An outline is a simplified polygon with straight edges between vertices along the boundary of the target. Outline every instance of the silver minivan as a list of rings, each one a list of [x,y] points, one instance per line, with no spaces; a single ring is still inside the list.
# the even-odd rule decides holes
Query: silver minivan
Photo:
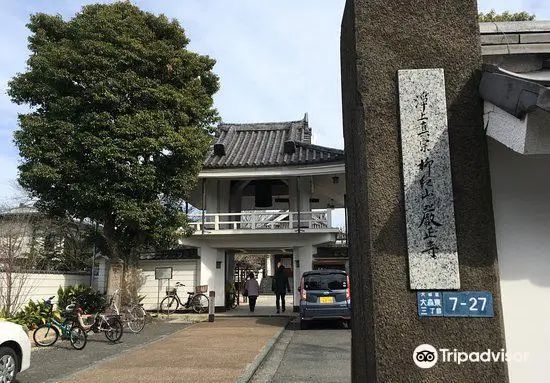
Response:
[[[301,329],[306,329],[311,321],[322,320],[341,320],[348,327],[351,320],[351,299],[349,278],[346,272],[342,270],[330,269],[303,272],[300,283],[300,304],[299,308],[300,316],[300,325]]]

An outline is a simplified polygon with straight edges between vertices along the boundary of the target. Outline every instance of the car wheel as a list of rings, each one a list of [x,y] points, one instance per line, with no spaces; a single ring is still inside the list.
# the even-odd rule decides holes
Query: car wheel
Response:
[[[306,321],[302,320],[300,320],[300,328],[301,330],[305,330],[308,329],[309,325],[310,324]]]
[[[19,369],[19,361],[17,356],[13,349],[8,347],[0,347],[0,381],[8,383],[15,382],[16,375]]]

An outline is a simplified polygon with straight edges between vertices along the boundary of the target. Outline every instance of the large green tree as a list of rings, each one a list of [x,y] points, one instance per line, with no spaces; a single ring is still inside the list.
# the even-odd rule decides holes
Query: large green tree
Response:
[[[8,92],[14,102],[31,106],[31,113],[19,115],[19,130],[15,132],[15,142],[23,159],[19,169],[19,183],[34,197],[39,199],[38,208],[51,213],[79,218],[88,217],[102,225],[108,256],[127,258],[143,247],[166,245],[174,240],[176,227],[186,227],[186,218],[180,206],[193,188],[204,157],[211,143],[212,126],[219,119],[213,105],[213,95],[219,88],[218,78],[212,71],[215,60],[186,50],[189,42],[179,22],[143,11],[128,2],[118,3],[87,5],[68,22],[57,16],[40,13],[31,16],[28,27],[32,33],[29,38],[30,55],[26,72],[17,74],[10,82]]]

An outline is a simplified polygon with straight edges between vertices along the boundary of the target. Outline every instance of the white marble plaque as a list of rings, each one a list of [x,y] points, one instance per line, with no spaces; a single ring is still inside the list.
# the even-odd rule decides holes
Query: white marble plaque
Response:
[[[410,280],[410,288],[416,290],[445,289],[460,289],[460,284],[450,161],[444,74],[443,69],[398,70],[402,155],[407,233]]]

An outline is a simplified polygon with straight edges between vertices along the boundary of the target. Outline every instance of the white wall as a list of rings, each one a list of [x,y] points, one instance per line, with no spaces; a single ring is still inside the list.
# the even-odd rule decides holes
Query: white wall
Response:
[[[224,306],[225,300],[225,250],[221,249],[216,249],[204,246],[199,249],[200,261],[200,285],[208,285],[208,291],[215,291],[216,296],[215,301],[215,306]],[[216,269],[216,262],[221,262],[221,269]]]
[[[142,274],[145,279],[144,283],[139,290],[138,294],[147,296],[142,302],[146,310],[156,310],[158,306],[157,302],[159,298],[159,281],[160,281],[160,301],[166,296],[166,289],[167,285],[174,286],[177,281],[186,286],[178,288],[178,295],[184,303],[187,301],[187,291],[194,291],[197,284],[197,260],[146,260],[139,262],[139,266],[142,270]],[[155,278],[155,267],[172,267],[172,280],[157,280]]]
[[[511,383],[528,383],[548,382],[548,364],[550,360],[550,155],[528,156],[518,154],[488,138],[495,222],[507,350],[514,352],[526,352],[530,354],[526,362],[508,362]]]
[[[274,276],[275,263],[274,260],[274,255],[270,254],[269,254],[266,259],[266,268],[265,266],[266,271],[266,275],[271,277]]]
[[[485,101],[484,106],[484,121],[486,128],[487,135],[492,138],[519,153],[524,154],[550,154],[550,134],[548,134],[548,127],[550,123],[550,117],[549,113],[540,109],[536,109],[528,113],[522,120],[515,117],[491,103]]]
[[[47,299],[51,296],[55,296],[53,302],[57,304],[57,290],[61,287],[65,287],[77,284],[90,286],[90,275],[74,274],[46,274],[30,273],[26,274],[14,273],[12,276],[15,285],[14,288],[18,289],[22,285],[19,304],[15,309],[16,312],[26,305],[30,299],[36,302]],[[0,291],[4,288],[5,284],[4,274],[0,273]]]
[[[293,274],[293,285],[294,305],[298,307],[300,300],[300,294],[298,290],[301,280],[301,276],[304,272],[312,270],[313,255],[316,251],[315,247],[310,244],[302,247],[295,247],[293,250],[294,263]],[[296,267],[296,260],[299,260],[300,267]]]

